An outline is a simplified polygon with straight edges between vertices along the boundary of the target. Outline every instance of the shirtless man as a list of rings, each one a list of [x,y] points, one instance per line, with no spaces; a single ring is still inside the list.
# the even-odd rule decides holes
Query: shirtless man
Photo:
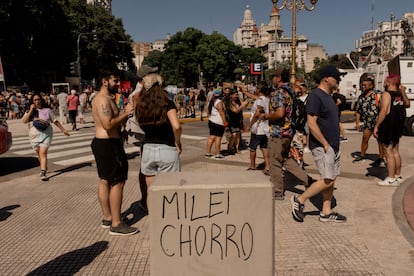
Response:
[[[125,108],[125,112],[120,114],[118,109],[114,101],[114,96],[119,86],[119,78],[116,72],[103,72],[101,76],[101,88],[93,100],[92,108],[92,112],[96,130],[96,135],[92,142],[91,147],[96,161],[99,179],[98,198],[102,209],[103,217],[101,226],[109,230],[109,235],[131,235],[138,232],[137,228],[132,227],[121,221],[121,213],[123,189],[128,175],[128,163],[126,154],[124,150],[121,135],[121,125],[127,120],[129,113],[133,110],[133,106],[129,103]]]

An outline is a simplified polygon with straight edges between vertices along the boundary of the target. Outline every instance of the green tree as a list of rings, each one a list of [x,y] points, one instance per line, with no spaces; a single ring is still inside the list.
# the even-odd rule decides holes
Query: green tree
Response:
[[[203,75],[203,77],[206,81],[216,83],[224,81],[230,81],[234,80],[234,70],[237,68],[240,55],[240,47],[237,47],[233,42],[228,40],[225,36],[214,31],[212,34],[206,36],[201,39],[195,53],[198,58]]]
[[[149,52],[148,56],[144,58],[143,64],[145,64],[151,67],[156,67],[161,68],[163,55],[163,52],[162,52],[158,50],[154,50]]]
[[[186,86],[193,86],[196,84],[198,77],[198,68],[199,60],[197,55],[195,54],[198,43],[200,41],[205,37],[204,33],[194,28],[188,28],[182,32],[178,32],[172,36],[167,45],[164,53],[162,57],[161,73],[164,77],[167,84],[176,84]]]
[[[55,78],[59,78],[59,72],[66,66],[61,61],[70,51],[70,36],[65,35],[69,30],[62,7],[61,1],[54,1],[50,0],[40,1],[27,1],[10,1],[2,2],[1,6],[2,30],[0,37],[0,50],[7,83],[9,85],[20,85],[24,83],[31,84],[42,84],[46,79]]]
[[[82,75],[83,79],[89,79],[97,78],[101,69],[109,67],[117,67],[122,70],[128,69],[135,72],[136,70],[133,60],[134,56],[132,52],[131,42],[133,42],[130,36],[126,34],[121,20],[115,18],[103,8],[90,5],[85,5],[83,0],[70,1],[65,7],[68,23],[72,28],[72,46],[74,50],[72,59],[77,57],[77,41],[79,37],[79,47],[81,59]],[[96,40],[95,36],[90,33],[97,31]]]
[[[0,2],[0,23],[2,23],[2,31],[0,35],[0,51],[6,78],[7,85],[20,85],[26,82],[32,89],[48,91],[51,81],[63,81],[65,77],[69,75],[69,63],[77,59],[77,38],[79,33],[100,30],[99,39],[94,42],[93,37],[81,37],[80,45],[82,61],[82,75],[89,79],[96,77],[100,68],[109,64],[116,65],[125,63],[129,69],[134,70],[132,49],[130,45],[131,39],[125,32],[121,20],[116,19],[102,8],[86,4],[84,0],[51,0],[37,1],[27,0],[13,1],[9,0]]]
[[[196,86],[199,79],[200,72],[203,72],[203,80],[212,83],[219,83],[223,81],[234,81],[236,76],[247,72],[247,66],[252,62],[262,62],[265,60],[259,49],[243,49],[227,39],[224,35],[214,32],[208,36],[195,28],[188,28],[183,32],[179,32],[172,36],[168,43],[164,52],[151,54],[145,58],[143,64],[147,64],[151,66],[159,66],[167,84],[175,84],[188,86]]]

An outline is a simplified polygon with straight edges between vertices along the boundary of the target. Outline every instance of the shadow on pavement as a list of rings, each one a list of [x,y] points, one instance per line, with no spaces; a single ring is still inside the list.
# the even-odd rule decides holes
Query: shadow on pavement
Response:
[[[145,210],[142,206],[142,205],[140,201],[134,201],[130,206],[130,207],[121,214],[121,217],[128,217],[128,224],[131,225],[135,224],[137,222],[147,215],[148,215],[148,210]],[[129,215],[132,215],[132,218],[129,217]]]
[[[0,158],[0,166],[1,170],[0,172],[0,176],[4,176],[12,173],[19,172],[37,167],[39,166],[39,162],[37,158],[35,157],[4,157]]]
[[[48,178],[49,179],[55,177],[64,173],[70,172],[81,168],[89,166],[89,167],[92,166],[92,162],[86,162],[78,164],[77,164],[64,168],[60,170],[57,170],[53,172],[55,174],[51,174]]]
[[[376,177],[380,179],[385,179],[388,174],[387,172],[387,168],[385,167],[370,167],[368,168],[367,169],[367,174],[366,172],[365,176],[372,176]]]
[[[298,179],[293,175],[288,172],[285,172],[285,189],[294,193],[298,194],[298,195],[303,193],[305,188],[305,186],[304,185],[302,189],[296,187],[298,184]],[[322,193],[319,193],[308,200],[319,210],[315,211],[305,212],[305,215],[319,215],[319,212],[322,211],[323,200]],[[331,209],[336,208],[337,204],[335,196],[333,196],[331,203]],[[308,181],[309,185],[318,180],[312,178],[308,174]]]
[[[35,275],[73,275],[77,273],[81,268],[88,265],[98,256],[108,248],[109,241],[99,241],[87,247],[75,250],[62,255],[54,259],[30,272],[26,275],[34,276]]]
[[[0,221],[3,221],[8,219],[12,214],[11,210],[15,209],[21,206],[22,205],[17,204],[16,205],[12,205],[4,207],[0,209]]]

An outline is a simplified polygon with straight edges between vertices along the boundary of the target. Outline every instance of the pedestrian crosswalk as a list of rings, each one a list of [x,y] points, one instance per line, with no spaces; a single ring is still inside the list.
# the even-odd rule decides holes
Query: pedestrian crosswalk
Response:
[[[70,136],[65,136],[63,133],[55,132],[52,143],[48,151],[48,161],[57,165],[68,166],[94,161],[94,157],[92,153],[90,145],[95,134],[94,132],[88,132],[84,133],[78,132],[72,132]],[[22,156],[36,156],[32,148],[28,137],[15,137],[13,140],[13,145],[10,151],[10,153]],[[139,153],[140,148],[133,145],[127,144],[126,143],[125,148],[126,153],[129,154]]]
[[[94,157],[92,153],[90,145],[95,134],[93,131],[87,132],[71,132],[71,136],[65,136],[63,133],[55,131],[54,134],[52,144],[48,151],[48,162],[58,165],[65,166],[70,166],[94,161]],[[9,153],[21,156],[36,156],[32,148],[28,136],[23,136],[21,137],[14,137],[12,147]],[[140,148],[132,144],[125,144],[125,152],[128,154],[139,154]],[[182,134],[182,139],[200,141],[206,139],[206,137],[189,135]]]

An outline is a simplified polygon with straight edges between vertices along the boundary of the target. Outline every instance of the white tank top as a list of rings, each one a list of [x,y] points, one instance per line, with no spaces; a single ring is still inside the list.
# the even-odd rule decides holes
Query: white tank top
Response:
[[[219,125],[224,125],[224,123],[217,108],[217,105],[221,102],[223,102],[219,99],[218,99],[216,100],[215,100],[209,119],[212,122]]]

